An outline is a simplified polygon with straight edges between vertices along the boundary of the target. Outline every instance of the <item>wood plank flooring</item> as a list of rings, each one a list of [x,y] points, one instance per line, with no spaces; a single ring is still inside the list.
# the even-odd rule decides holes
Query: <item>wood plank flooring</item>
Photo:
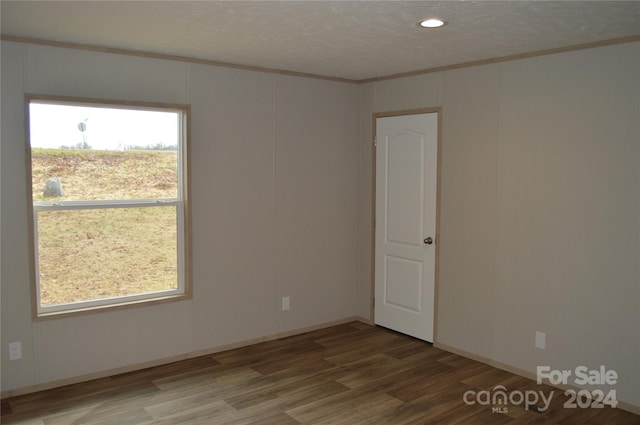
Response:
[[[383,328],[354,322],[304,334],[125,374],[3,400],[1,422],[5,424],[52,425],[88,424],[97,425],[251,424],[270,425],[308,424],[347,425],[391,424],[396,425],[440,424],[612,424],[621,425],[640,424],[640,417],[618,409],[567,409],[562,406],[566,398],[558,390],[463,357],[434,348],[429,344]],[[468,405],[463,401],[464,392],[490,390],[502,384],[508,391],[543,391],[547,396],[554,391],[551,407],[542,413],[524,409],[522,405],[502,405],[503,413],[492,412],[492,405]]]

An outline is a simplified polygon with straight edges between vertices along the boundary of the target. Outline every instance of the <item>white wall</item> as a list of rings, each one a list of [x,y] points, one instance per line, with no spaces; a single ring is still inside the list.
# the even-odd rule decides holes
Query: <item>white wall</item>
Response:
[[[360,294],[370,296],[370,258],[364,255],[372,243],[365,227],[370,226],[371,154],[371,114],[377,112],[443,106],[439,296],[437,340],[440,344],[535,374],[537,365],[548,365],[555,369],[573,369],[581,364],[593,369],[603,365],[619,372],[618,399],[640,407],[640,276],[638,266],[640,235],[640,42],[371,83],[360,87],[361,135],[361,203]],[[534,349],[535,330],[547,332],[547,350]],[[367,304],[359,306],[360,315],[368,315]]]
[[[6,349],[2,349],[2,391],[117,368],[355,316],[370,317],[371,286],[372,112],[443,106],[438,343],[534,373],[536,365],[564,368],[605,365],[619,372],[618,399],[640,407],[640,202],[640,42],[366,84],[361,86],[151,59],[2,42],[2,214],[2,348],[10,341],[23,341],[24,360],[8,362]],[[130,100],[192,104],[192,150],[194,299],[184,302],[33,323],[29,309],[28,257],[24,164],[24,92]],[[547,350],[533,348],[534,330],[547,332]],[[280,312],[280,297],[291,295],[292,311]]]
[[[2,391],[6,391],[129,366],[295,330],[355,316],[358,275],[358,109],[356,85],[291,77],[177,62],[7,42],[2,42],[2,122],[1,131],[2,215],[2,347],[15,340],[23,342],[23,360],[8,362],[8,350],[2,349]],[[24,93],[191,104],[192,208],[194,296],[192,300],[32,323],[29,292],[25,152]],[[279,299],[291,295],[291,311],[281,312]]]

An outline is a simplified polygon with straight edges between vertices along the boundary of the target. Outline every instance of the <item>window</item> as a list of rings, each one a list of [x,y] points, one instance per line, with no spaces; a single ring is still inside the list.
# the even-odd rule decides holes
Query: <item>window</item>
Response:
[[[32,277],[37,318],[141,303],[185,298],[189,296],[189,243],[187,138],[188,106],[122,105],[105,102],[66,100],[29,96],[28,101],[30,169],[33,235]]]

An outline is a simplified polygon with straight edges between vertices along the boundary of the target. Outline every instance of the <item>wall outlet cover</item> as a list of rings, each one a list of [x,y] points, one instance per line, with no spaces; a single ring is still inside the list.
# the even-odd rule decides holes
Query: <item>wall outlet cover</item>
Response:
[[[21,342],[11,342],[13,343],[9,343],[9,359],[12,360],[18,360],[22,358],[22,349]]]
[[[290,297],[288,296],[286,296],[282,298],[282,311],[286,311],[290,309]]]
[[[535,338],[535,347],[539,349],[545,349],[546,343],[546,334],[543,332],[536,331]]]

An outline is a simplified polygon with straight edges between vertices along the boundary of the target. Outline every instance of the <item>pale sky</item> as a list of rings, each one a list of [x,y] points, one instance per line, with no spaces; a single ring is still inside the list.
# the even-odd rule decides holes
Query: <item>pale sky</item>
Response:
[[[31,146],[43,148],[58,148],[64,145],[70,147],[83,142],[83,132],[79,130],[79,124],[83,121],[86,125],[85,134],[88,142],[92,149],[101,150],[120,150],[127,146],[154,146],[161,142],[166,146],[177,145],[179,116],[177,112],[154,111],[146,111],[127,109],[103,108],[69,105],[56,105],[31,101],[30,106],[30,130]]]

